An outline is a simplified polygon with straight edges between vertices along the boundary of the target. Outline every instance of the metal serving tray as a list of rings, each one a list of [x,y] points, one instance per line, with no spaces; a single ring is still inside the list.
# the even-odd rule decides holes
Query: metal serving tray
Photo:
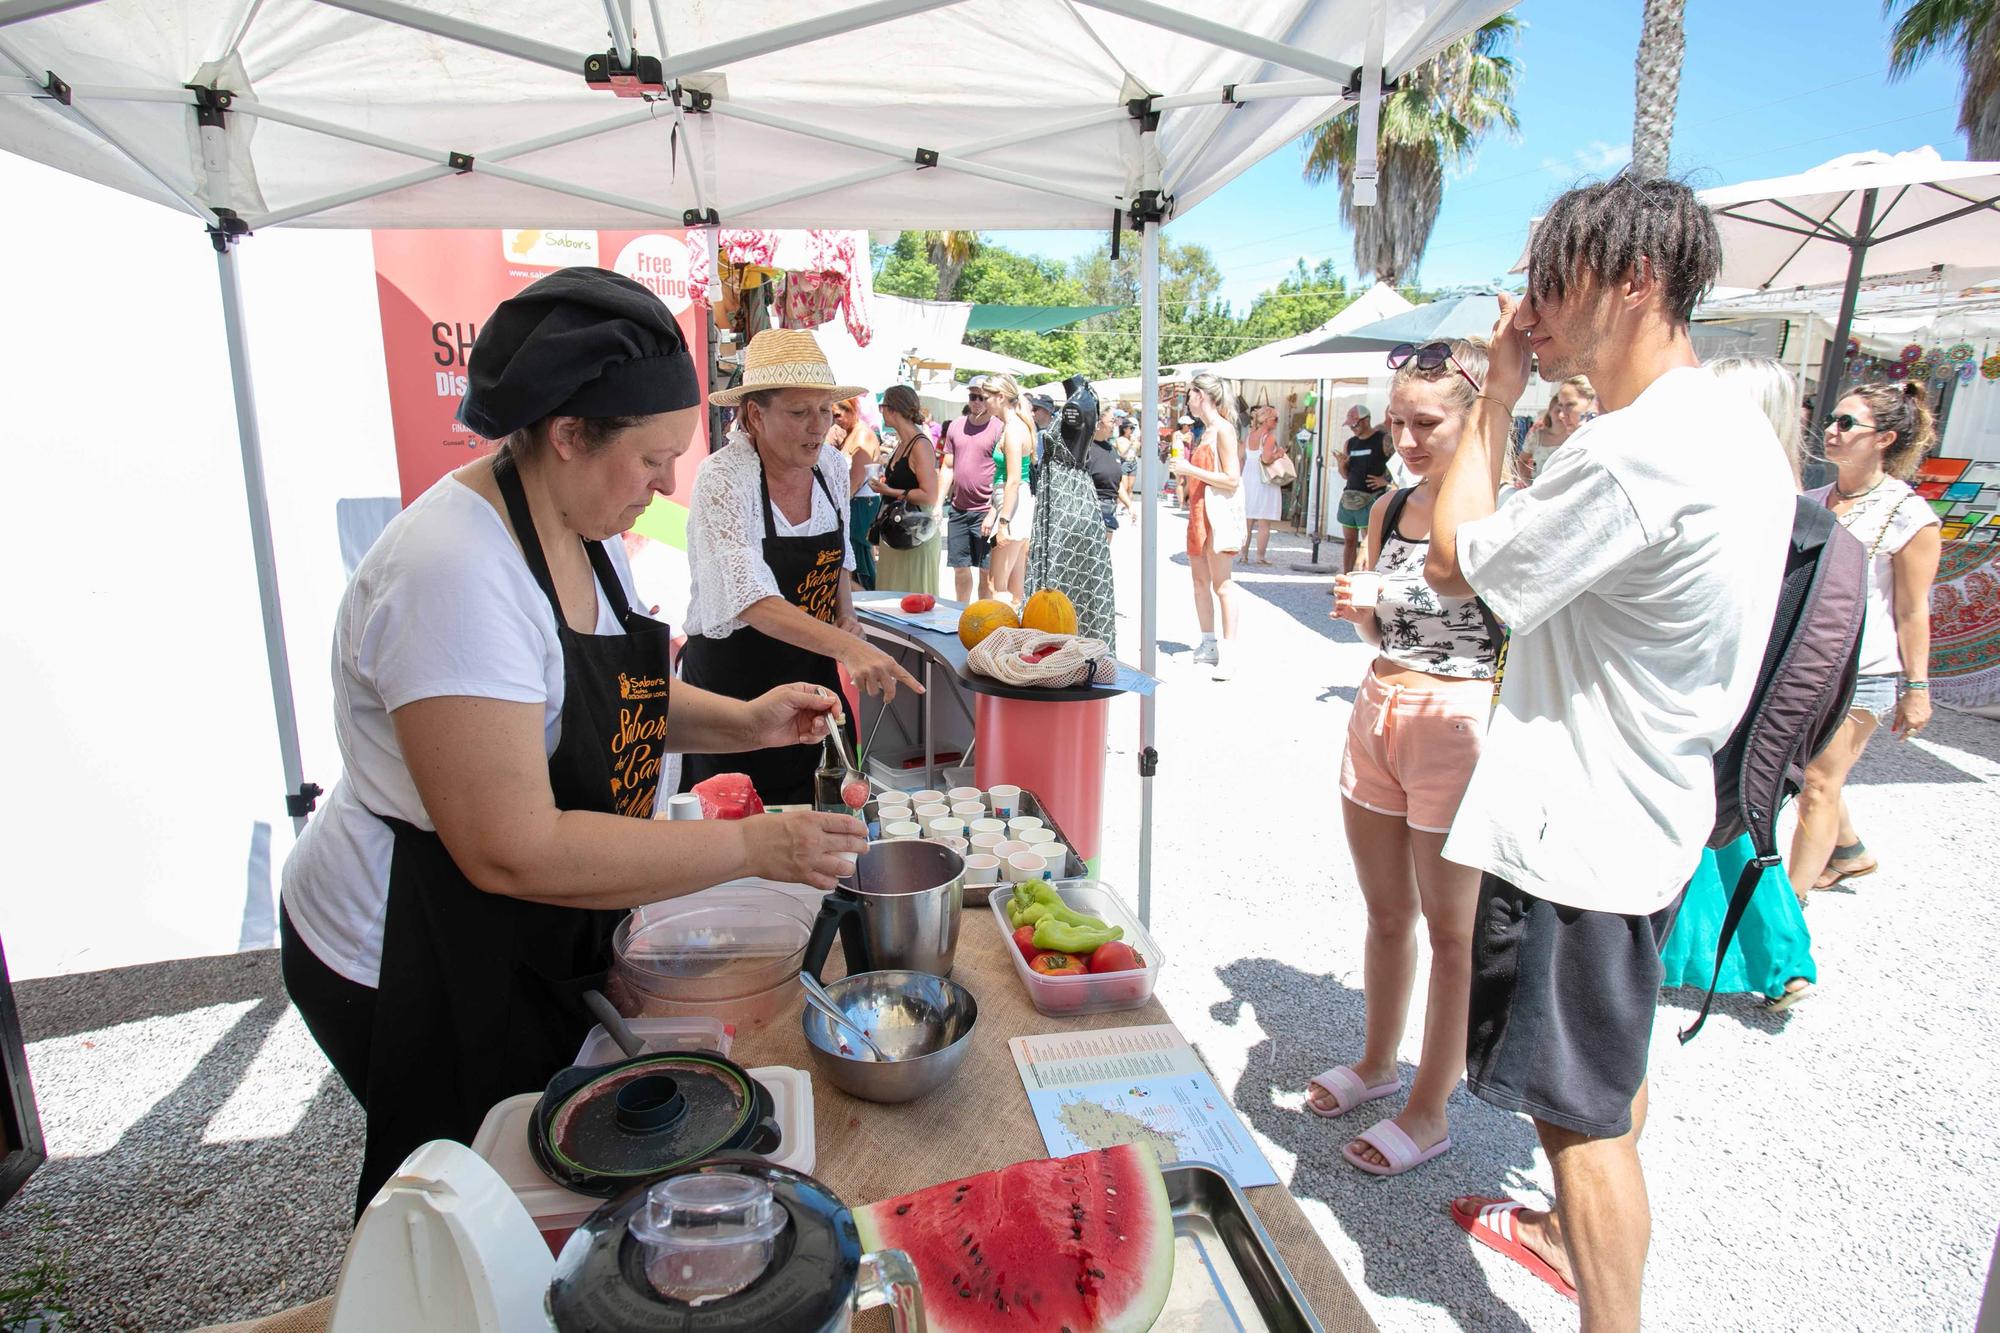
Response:
[[[1158,1333],[1325,1333],[1261,1222],[1230,1174],[1209,1163],[1185,1160],[1162,1168],[1174,1218],[1175,1264],[1173,1285],[1165,1308],[1152,1330]]]
[[[1068,850],[1066,861],[1057,879],[1079,879],[1089,877],[1088,869],[1057,822],[1033,792],[1024,788],[1021,793],[1021,810],[1023,814],[1041,819],[1045,827],[1054,833]],[[965,897],[966,903],[981,903],[989,895],[978,892],[983,886],[967,886]],[[872,824],[878,820],[877,802],[872,798],[863,810],[865,819]],[[1003,884],[992,886],[996,888],[1011,888]]]

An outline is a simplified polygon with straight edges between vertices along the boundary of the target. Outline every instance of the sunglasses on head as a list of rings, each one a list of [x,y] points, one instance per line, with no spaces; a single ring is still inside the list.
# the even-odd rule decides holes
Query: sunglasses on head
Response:
[[[1872,430],[1876,428],[1873,423],[1860,421],[1851,414],[1841,413],[1830,418],[1829,425],[1844,434],[1858,429]]]
[[[1477,393],[1482,392],[1482,386],[1459,365],[1451,353],[1449,344],[1442,341],[1435,341],[1420,345],[1404,342],[1390,350],[1386,358],[1388,367],[1398,371],[1413,360],[1420,371],[1432,372],[1448,365],[1465,379]]]

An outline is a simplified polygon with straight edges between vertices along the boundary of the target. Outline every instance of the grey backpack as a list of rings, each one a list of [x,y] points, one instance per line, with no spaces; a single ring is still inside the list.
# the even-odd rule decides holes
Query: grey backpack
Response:
[[[1704,1025],[1726,950],[1765,870],[1781,864],[1775,836],[1779,807],[1803,786],[1805,766],[1832,740],[1848,710],[1856,685],[1869,563],[1867,553],[1822,503],[1802,496],[1798,500],[1777,609],[1753,696],[1734,732],[1713,758],[1717,816],[1706,845],[1722,848],[1748,833],[1756,853],[1735,884],[1717,945],[1716,972],[1696,1020],[1679,1035],[1684,1044]]]

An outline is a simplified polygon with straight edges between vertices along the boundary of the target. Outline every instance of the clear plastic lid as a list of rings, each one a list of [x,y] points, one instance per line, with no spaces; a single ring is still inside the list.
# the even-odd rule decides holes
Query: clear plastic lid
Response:
[[[647,1277],[659,1294],[694,1306],[743,1290],[764,1273],[774,1252],[775,1241],[789,1220],[764,1180],[740,1175],[699,1173],[673,1177],[655,1184],[629,1224],[630,1235],[647,1248]]]

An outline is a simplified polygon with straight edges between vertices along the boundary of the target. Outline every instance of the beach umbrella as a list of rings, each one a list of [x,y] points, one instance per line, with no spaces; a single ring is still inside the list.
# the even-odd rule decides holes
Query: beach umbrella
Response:
[[[1862,281],[1868,277],[1914,273],[1948,263],[1973,267],[2000,265],[2000,163],[1947,161],[1927,147],[1904,153],[1863,152],[1840,157],[1798,175],[1716,187],[1699,196],[1713,213],[1724,246],[1721,285],[1764,290],[1844,282],[1841,304],[1820,377],[1821,386],[1837,385]],[[1816,407],[1822,424],[1835,404],[1836,394],[1822,391]]]
[[[1350,330],[1293,352],[1292,356],[1390,349],[1404,342],[1416,344],[1458,338],[1489,338],[1498,312],[1493,293],[1483,292],[1433,301]]]

